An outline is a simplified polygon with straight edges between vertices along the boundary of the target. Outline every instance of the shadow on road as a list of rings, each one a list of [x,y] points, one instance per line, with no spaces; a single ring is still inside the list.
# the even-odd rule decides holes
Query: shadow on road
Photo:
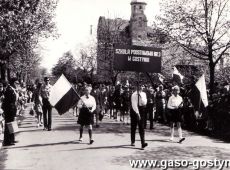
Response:
[[[79,144],[79,142],[75,140],[75,141],[60,142],[53,143],[41,144],[36,144],[23,146],[19,146],[7,148],[3,148],[6,149],[14,149],[29,148],[38,147],[53,146],[62,145],[75,144]]]
[[[142,150],[144,149],[134,147],[129,145],[116,145],[112,146],[107,146],[93,147],[82,148],[69,150],[61,150],[63,151],[67,151],[82,150],[92,150],[107,149],[118,149],[122,148],[129,149]]]
[[[0,169],[3,170],[5,166],[5,164],[4,163],[7,158],[7,155],[5,150],[1,149],[0,150]]]
[[[32,132],[43,131],[43,129],[42,129],[36,128],[38,129],[34,129],[24,130],[20,130],[20,134],[22,132]]]

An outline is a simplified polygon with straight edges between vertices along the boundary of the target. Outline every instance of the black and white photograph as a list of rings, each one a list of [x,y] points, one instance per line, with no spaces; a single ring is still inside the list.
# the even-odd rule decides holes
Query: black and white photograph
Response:
[[[0,170],[126,170],[145,169],[168,170],[185,170],[190,169],[197,170],[216,169],[221,170],[230,169],[230,0],[66,0],[0,0]]]

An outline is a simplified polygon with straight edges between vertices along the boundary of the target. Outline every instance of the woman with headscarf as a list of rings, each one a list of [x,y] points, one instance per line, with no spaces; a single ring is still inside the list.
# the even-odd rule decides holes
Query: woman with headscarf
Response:
[[[91,145],[94,141],[92,137],[92,126],[94,122],[94,117],[93,113],[96,108],[96,103],[95,99],[90,93],[92,89],[92,88],[87,86],[86,88],[85,86],[84,94],[79,101],[77,106],[80,110],[78,121],[78,124],[80,124],[80,136],[79,141],[83,141],[83,127],[86,126],[88,127],[89,139],[90,139],[89,142]]]
[[[169,109],[170,117],[170,122],[171,136],[170,141],[173,141],[174,139],[174,126],[176,122],[177,124],[179,136],[179,143],[180,143],[186,139],[183,137],[182,136],[182,132],[181,123],[182,121],[181,108],[183,105],[183,100],[181,96],[179,95],[180,89],[178,86],[174,86],[172,89],[172,94],[169,99],[168,101],[167,108]]]

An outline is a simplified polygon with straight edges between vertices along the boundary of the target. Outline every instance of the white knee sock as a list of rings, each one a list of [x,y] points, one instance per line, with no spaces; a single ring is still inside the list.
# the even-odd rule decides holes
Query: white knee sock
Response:
[[[182,137],[182,128],[180,126],[178,129],[179,138],[181,139]]]
[[[174,138],[174,127],[173,127],[169,130],[171,130],[171,140],[175,139]]]

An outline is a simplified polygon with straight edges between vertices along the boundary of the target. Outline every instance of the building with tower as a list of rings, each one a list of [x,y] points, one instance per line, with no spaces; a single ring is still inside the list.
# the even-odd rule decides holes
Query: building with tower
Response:
[[[135,0],[131,2],[131,10],[130,27],[130,33],[132,38],[130,39],[132,40],[131,43],[134,44],[139,41],[142,40],[147,40],[147,18],[144,12],[145,10],[146,5],[148,5],[143,1],[139,1]]]
[[[111,19],[103,17],[105,16],[100,16],[98,21],[97,32],[97,39],[98,43],[97,50],[97,71],[98,81],[115,82],[119,72],[113,69],[113,60],[114,56],[113,52],[114,48],[114,44],[134,45],[154,47],[158,47],[160,44],[164,43],[165,36],[159,32],[159,30],[151,28],[147,25],[148,21],[145,14],[145,10],[147,3],[142,0],[132,0],[130,4],[131,6],[131,13],[130,20],[126,20],[119,18]]]

